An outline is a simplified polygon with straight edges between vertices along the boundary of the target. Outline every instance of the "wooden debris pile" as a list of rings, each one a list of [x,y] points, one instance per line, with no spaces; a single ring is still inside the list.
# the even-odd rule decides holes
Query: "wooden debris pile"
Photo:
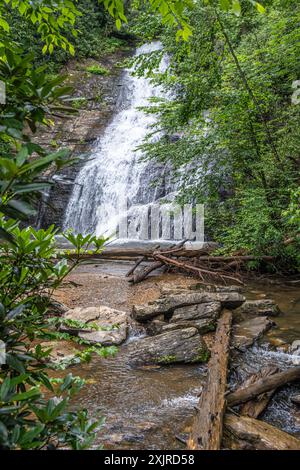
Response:
[[[226,284],[230,283],[243,285],[239,272],[246,263],[255,259],[253,256],[244,256],[240,255],[227,257],[221,256],[214,256],[211,254],[216,248],[216,244],[212,243],[207,243],[201,248],[197,250],[191,250],[183,248],[187,240],[183,241],[167,249],[162,249],[158,246],[151,252],[147,251],[137,258],[135,264],[128,272],[126,276],[134,285],[142,281],[151,273],[161,268],[168,269],[174,268],[197,277],[204,284]],[[271,262],[273,258],[265,256],[263,261]]]

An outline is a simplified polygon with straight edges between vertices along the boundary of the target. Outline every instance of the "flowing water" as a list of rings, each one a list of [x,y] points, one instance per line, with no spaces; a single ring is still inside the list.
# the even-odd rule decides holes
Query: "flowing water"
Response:
[[[80,375],[87,380],[87,384],[76,399],[76,406],[86,407],[93,416],[105,416],[106,422],[104,427],[97,437],[97,443],[103,443],[106,449],[180,449],[185,447],[176,439],[176,436],[184,436],[188,431],[199,395],[206,378],[206,366],[197,365],[133,368],[127,364],[126,344],[124,344],[115,358],[104,359],[93,357],[92,362],[72,368],[72,373]],[[242,383],[245,378],[267,365],[276,365],[282,369],[290,367],[300,360],[300,357],[274,347],[272,341],[276,338],[288,343],[296,339],[300,339],[300,291],[295,288],[270,288],[255,285],[246,289],[247,298],[261,298],[265,296],[276,300],[284,314],[275,319],[278,327],[273,329],[257,344],[243,354],[239,354],[231,365],[230,383],[233,387],[238,383]],[[282,429],[300,437],[300,417],[299,408],[291,402],[291,395],[300,393],[299,383],[283,388],[275,394],[262,418]],[[140,333],[133,332],[128,341],[138,341]]]
[[[137,149],[156,122],[154,115],[148,115],[138,108],[148,106],[150,99],[162,96],[162,88],[153,85],[150,79],[133,76],[129,70],[123,72],[121,80],[121,89],[117,107],[118,111],[91,153],[90,158],[80,172],[75,182],[73,192],[66,211],[65,222],[65,228],[72,228],[77,232],[85,233],[95,231],[98,235],[114,233],[119,221],[120,204],[128,199],[128,208],[135,206],[135,212],[140,213],[144,211],[148,204],[162,196],[171,190],[166,174],[164,184],[154,188],[151,184],[156,177],[161,177],[166,170],[160,166],[141,160],[142,152]],[[161,48],[160,42],[154,42],[149,45],[145,45],[137,49],[136,55],[153,52]],[[167,58],[163,57],[158,72],[163,72],[168,64]]]

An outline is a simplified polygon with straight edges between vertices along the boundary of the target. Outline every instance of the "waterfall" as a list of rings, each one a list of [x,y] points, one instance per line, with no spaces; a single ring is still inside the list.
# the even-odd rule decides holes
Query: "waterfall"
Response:
[[[115,232],[118,223],[120,198],[127,198],[129,205],[142,213],[147,205],[165,194],[158,193],[162,190],[150,185],[155,175],[160,176],[164,170],[161,166],[141,160],[142,152],[136,149],[141,144],[156,120],[155,115],[148,115],[137,108],[147,106],[150,98],[162,96],[162,88],[154,85],[148,78],[132,76],[130,70],[125,70],[123,74],[117,112],[93,150],[89,159],[78,174],[66,212],[64,229],[71,228],[78,233],[96,232],[97,235],[110,235]],[[158,42],[153,42],[137,49],[137,55],[159,50],[162,45]],[[163,72],[168,65],[167,59],[163,58],[160,65],[159,71]]]

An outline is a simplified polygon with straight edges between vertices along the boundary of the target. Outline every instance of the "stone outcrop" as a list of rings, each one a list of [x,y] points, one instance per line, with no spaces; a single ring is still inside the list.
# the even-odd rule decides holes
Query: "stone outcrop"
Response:
[[[124,312],[104,306],[99,306],[97,307],[93,307],[83,308],[79,307],[68,311],[64,316],[65,319],[74,320],[85,323],[87,329],[78,328],[77,336],[93,344],[97,344],[105,346],[119,345],[126,340],[128,331],[128,315]],[[62,327],[62,330],[68,331],[68,327]],[[73,330],[76,335],[76,326]]]
[[[150,364],[159,364],[196,363],[207,362],[209,355],[209,351],[204,341],[196,328],[185,328],[163,333],[152,337],[147,337],[134,342],[130,343],[127,350],[130,363],[135,365]]]
[[[134,306],[133,309],[132,315],[134,319],[140,322],[146,322],[159,315],[163,314],[171,316],[175,310],[183,307],[187,307],[199,304],[216,302],[220,303],[222,308],[234,309],[240,307],[246,299],[242,294],[235,292],[214,292],[209,293],[203,292],[195,292],[189,291],[189,292],[162,297],[150,303],[139,306]]]
[[[181,328],[196,327],[200,334],[204,334],[215,330],[217,321],[221,311],[221,302],[211,302],[209,303],[205,303],[183,307],[176,309],[168,322],[161,318],[161,315],[157,317],[148,324],[146,328],[147,334],[154,335],[164,332],[175,330]]]

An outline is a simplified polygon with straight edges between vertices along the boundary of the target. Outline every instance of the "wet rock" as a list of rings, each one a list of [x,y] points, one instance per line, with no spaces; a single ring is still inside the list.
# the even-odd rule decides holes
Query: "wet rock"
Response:
[[[133,364],[165,364],[190,363],[207,362],[209,353],[206,345],[196,328],[187,328],[168,332],[152,337],[147,337],[133,343],[128,346],[128,352],[129,362]]]
[[[289,353],[293,356],[292,361],[293,364],[296,365],[300,365],[300,340],[295,340],[289,347]]]
[[[47,341],[40,343],[41,347],[45,350],[52,349],[49,355],[47,358],[47,362],[52,365],[60,365],[65,364],[66,366],[74,363],[75,356],[81,351],[75,347],[74,343],[66,341]]]
[[[241,322],[233,327],[233,346],[241,350],[245,349],[249,347],[276,323],[266,317],[255,317],[255,318]]]
[[[183,307],[205,303],[220,302],[223,309],[224,308],[235,309],[242,305],[245,300],[245,297],[239,293],[235,292],[227,292],[221,293],[217,292],[213,293],[201,292],[187,292],[185,293],[170,295],[167,297],[162,297],[150,303],[143,305],[133,307],[132,317],[139,322],[145,322],[163,313],[171,316],[176,308],[177,309]]]
[[[146,329],[146,333],[151,336],[154,336],[161,333],[164,327],[168,325],[168,323],[167,322],[155,319],[153,320],[147,324]]]
[[[236,313],[241,315],[242,317],[246,319],[250,317],[265,316],[278,316],[281,312],[277,304],[273,300],[269,299],[261,299],[259,300],[247,300],[242,306],[238,308]]]
[[[64,316],[64,318],[84,322],[87,327],[87,331],[80,329],[78,333],[79,337],[93,344],[100,344],[104,346],[119,345],[126,340],[128,331],[128,316],[126,312],[121,311],[104,306],[99,306],[97,307],[90,307],[86,308],[80,307],[69,310]],[[90,325],[92,327],[88,329]]]
[[[221,311],[221,302],[211,302],[179,308],[174,311],[169,323],[157,319],[162,316],[157,317],[146,326],[146,333],[153,336],[164,332],[193,327],[197,328],[200,334],[204,334],[215,330],[217,321]]]
[[[170,320],[170,326],[176,325],[182,327],[196,327],[200,333],[206,333],[215,329],[217,320],[221,312],[222,307],[220,302],[208,302],[210,303],[205,303],[188,306],[179,308],[175,310]]]
[[[295,395],[291,396],[291,402],[297,405],[300,405],[300,393],[299,395]]]
[[[289,349],[290,353],[294,355],[300,355],[300,340],[294,340]]]

